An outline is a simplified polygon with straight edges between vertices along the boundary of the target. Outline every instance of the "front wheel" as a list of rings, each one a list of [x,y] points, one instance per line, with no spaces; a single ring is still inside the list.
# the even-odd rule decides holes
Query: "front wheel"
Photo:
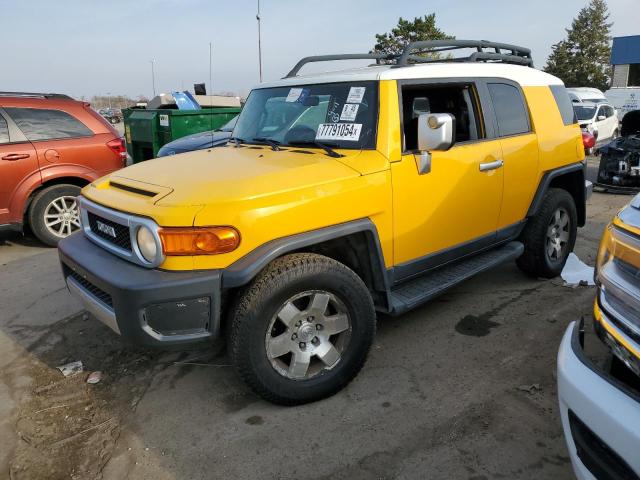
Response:
[[[529,219],[521,238],[525,247],[524,253],[517,261],[518,266],[526,273],[536,277],[553,278],[559,275],[564,267],[569,254],[573,251],[577,234],[577,211],[573,197],[564,189],[551,188],[545,195],[541,206],[536,214]]]
[[[349,383],[363,366],[375,334],[376,318],[372,299],[362,280],[351,270],[335,260],[315,254],[293,254],[274,260],[240,296],[231,312],[229,340],[229,348],[231,359],[241,377],[257,394],[274,403],[290,405],[312,402],[336,393]]]

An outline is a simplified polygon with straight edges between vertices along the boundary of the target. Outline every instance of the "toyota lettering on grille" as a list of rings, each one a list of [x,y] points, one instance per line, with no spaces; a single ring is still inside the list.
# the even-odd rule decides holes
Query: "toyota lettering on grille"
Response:
[[[101,232],[111,236],[111,237],[116,238],[116,233],[113,227],[109,225],[107,225],[101,222],[96,220],[97,229]]]

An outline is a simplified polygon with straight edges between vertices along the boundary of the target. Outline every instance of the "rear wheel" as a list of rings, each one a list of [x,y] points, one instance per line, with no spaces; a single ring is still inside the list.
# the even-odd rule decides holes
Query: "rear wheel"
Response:
[[[364,364],[375,333],[376,318],[372,299],[364,283],[352,270],[332,259],[314,254],[294,254],[277,259],[258,276],[239,298],[232,312],[229,345],[231,359],[240,375],[253,390],[264,398],[275,403],[290,405],[315,401],[336,393],[352,380]]]
[[[50,246],[56,246],[59,241],[79,229],[80,225],[79,213],[76,198],[80,193],[80,188],[74,185],[64,184],[62,185],[55,185],[44,189],[37,194],[31,203],[29,210],[29,224],[36,237],[42,242]]]
[[[551,188],[545,195],[541,206],[536,215],[530,218],[522,234],[522,238],[525,248],[523,255],[517,260],[517,264],[524,272],[536,277],[551,278],[558,276],[564,267],[569,254],[573,251],[577,233],[577,211],[573,198],[566,190]]]

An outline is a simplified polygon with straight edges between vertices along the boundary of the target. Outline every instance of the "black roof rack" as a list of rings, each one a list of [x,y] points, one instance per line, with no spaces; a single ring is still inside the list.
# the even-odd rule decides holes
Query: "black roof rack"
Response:
[[[513,45],[483,40],[438,40],[434,41],[423,41],[413,42],[406,46],[401,54],[366,53],[362,54],[346,54],[311,56],[302,58],[284,78],[295,77],[303,66],[309,63],[328,61],[371,59],[376,60],[376,64],[380,64],[384,61],[390,62],[393,67],[402,67],[420,63],[447,62],[490,62],[516,64],[533,67],[533,62],[530,49]],[[477,51],[466,57],[443,58],[429,58],[422,55],[427,54],[451,51],[475,47]]]
[[[421,63],[438,62],[466,62],[493,61],[501,63],[508,63],[528,66],[533,67],[533,62],[530,49],[508,44],[483,40],[437,40],[433,41],[423,41],[413,42],[406,46],[403,52],[399,57],[395,66],[405,66],[410,65],[409,60],[417,61]],[[423,54],[444,52],[466,48],[475,48],[477,51],[466,57],[431,59],[412,54],[412,53],[419,52]],[[487,51],[484,49],[490,49],[493,51]],[[420,60],[415,60],[417,56]]]
[[[0,91],[0,97],[20,97],[35,98],[58,99],[64,99],[73,100],[73,98],[65,94],[47,93],[20,92],[10,92]]]

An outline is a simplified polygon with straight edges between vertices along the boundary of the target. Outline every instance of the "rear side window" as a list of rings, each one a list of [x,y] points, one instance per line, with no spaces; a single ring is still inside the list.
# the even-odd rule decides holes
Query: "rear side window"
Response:
[[[512,85],[499,83],[489,83],[488,86],[497,119],[498,125],[499,136],[503,137],[527,133],[530,131],[528,113],[519,89]]]
[[[9,143],[10,139],[9,138],[8,126],[6,121],[4,117],[0,114],[0,144]]]
[[[549,87],[553,95],[559,110],[565,126],[577,123],[575,113],[572,102],[565,87],[561,85],[554,85]]]
[[[68,113],[59,110],[47,109],[17,108],[5,108],[6,113],[12,118],[28,140],[32,141],[81,137],[92,136],[93,132],[82,123]]]

